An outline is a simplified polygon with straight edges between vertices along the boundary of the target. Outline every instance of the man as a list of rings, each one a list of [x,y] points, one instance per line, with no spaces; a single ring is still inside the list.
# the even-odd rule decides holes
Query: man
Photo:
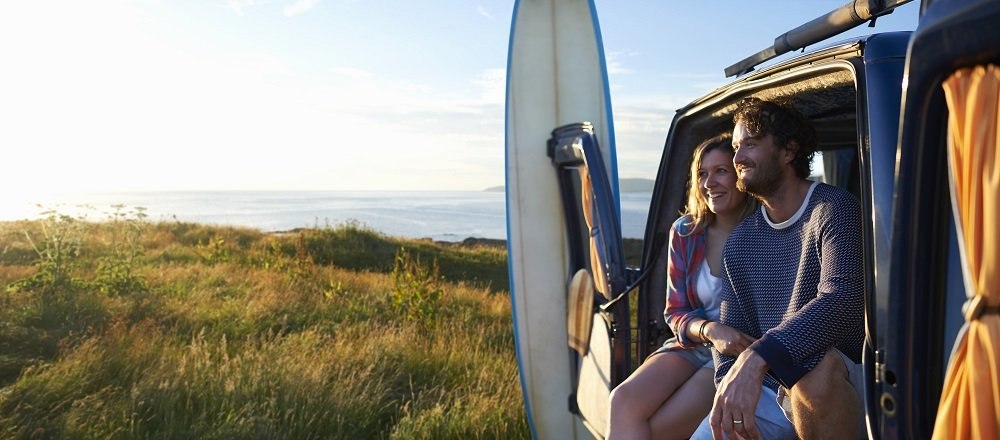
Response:
[[[709,426],[713,438],[797,438],[810,439],[855,437],[863,433],[861,350],[863,342],[863,290],[861,216],[859,203],[848,191],[807,180],[816,146],[816,132],[801,114],[787,106],[750,97],[740,103],[734,115],[734,160],[739,188],[759,198],[762,210],[751,215],[733,230],[725,246],[720,322],[758,339],[736,358],[715,351],[717,390],[713,410],[691,438],[708,438]],[[711,333],[712,323],[704,331]]]

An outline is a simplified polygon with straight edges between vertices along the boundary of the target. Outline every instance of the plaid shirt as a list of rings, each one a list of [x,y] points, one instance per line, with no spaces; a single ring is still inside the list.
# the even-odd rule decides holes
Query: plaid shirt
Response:
[[[696,289],[697,279],[696,272],[704,260],[705,248],[705,229],[693,230],[692,220],[690,216],[684,215],[671,225],[667,271],[668,276],[666,308],[664,314],[665,320],[676,337],[665,344],[666,349],[683,349],[696,347],[699,343],[688,339],[686,329],[693,319],[706,319],[705,311]]]

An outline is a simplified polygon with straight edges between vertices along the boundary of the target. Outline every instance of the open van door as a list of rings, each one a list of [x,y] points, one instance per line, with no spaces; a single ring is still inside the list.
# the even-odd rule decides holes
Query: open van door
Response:
[[[951,83],[957,71],[970,72],[988,65],[1000,65],[1000,2],[972,0],[923,1],[919,27],[911,39],[906,66],[900,134],[892,240],[893,264],[886,320],[889,330],[876,348],[878,405],[881,436],[888,438],[930,438],[969,438],[998,438],[1000,427],[996,393],[1000,386],[1000,365],[996,356],[1000,352],[998,304],[1000,300],[993,269],[983,267],[998,259],[995,236],[988,235],[998,222],[996,179],[966,175],[996,157],[997,86],[956,93]],[[993,99],[992,109],[976,108],[978,98]],[[965,363],[976,357],[982,363],[973,373]],[[972,203],[963,194],[961,180],[966,180],[965,195],[974,194]],[[949,150],[965,147],[957,159]],[[975,210],[978,221],[962,217]],[[976,131],[977,136],[962,136],[962,130]]]
[[[622,296],[626,288],[626,274],[618,205],[593,128],[590,123],[578,123],[557,128],[548,142],[548,153],[557,175],[565,220],[570,259],[567,269],[569,314],[567,330],[572,359],[573,393],[570,397],[569,408],[597,438],[602,438],[607,431],[611,389],[627,377],[630,371],[628,351],[630,336],[627,298]]]

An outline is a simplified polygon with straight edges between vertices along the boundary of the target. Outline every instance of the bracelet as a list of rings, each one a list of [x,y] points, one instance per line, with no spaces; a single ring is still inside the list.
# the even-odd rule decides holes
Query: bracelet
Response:
[[[710,321],[706,319],[707,320],[703,320],[699,327],[698,334],[704,344],[711,345],[711,341],[707,338],[704,332],[707,325]]]

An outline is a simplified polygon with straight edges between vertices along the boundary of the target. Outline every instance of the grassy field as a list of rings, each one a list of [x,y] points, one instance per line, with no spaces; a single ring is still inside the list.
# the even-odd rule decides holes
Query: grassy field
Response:
[[[141,211],[122,207],[98,223],[50,212],[44,221],[0,223],[0,420],[0,438],[163,439],[510,438],[529,438],[514,355],[504,247],[493,244],[458,245],[390,238],[355,224],[312,228],[280,234],[175,222],[147,223]]]

